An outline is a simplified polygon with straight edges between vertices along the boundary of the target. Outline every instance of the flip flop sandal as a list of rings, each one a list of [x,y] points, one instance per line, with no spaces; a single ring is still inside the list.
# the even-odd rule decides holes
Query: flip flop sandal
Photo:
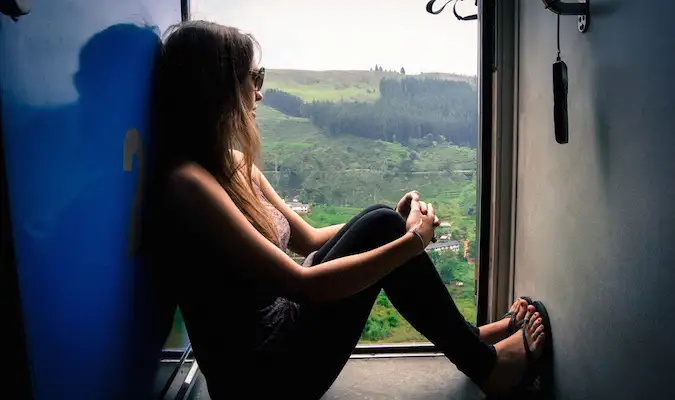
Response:
[[[537,360],[537,365],[541,365],[551,362],[553,354],[551,322],[550,321],[549,315],[543,303],[539,301],[534,301],[532,304],[542,319],[542,323],[544,324],[544,333],[546,338],[543,351],[539,358]]]
[[[539,314],[542,319],[544,326],[545,341],[543,350],[539,357],[535,360],[533,355],[529,347],[524,326],[521,330],[526,355],[527,365],[527,369],[517,386],[521,389],[529,387],[539,390],[542,383],[542,367],[548,365],[552,359],[552,341],[550,320],[546,309],[542,302],[536,301],[531,303]]]
[[[516,313],[511,311],[509,311],[501,318],[503,319],[509,317],[510,317],[509,324],[508,322],[507,332],[509,336],[516,332],[517,329],[515,325],[516,323]],[[524,300],[529,304],[527,305],[532,305],[533,303],[532,299],[530,297],[524,296],[520,296],[519,298]]]

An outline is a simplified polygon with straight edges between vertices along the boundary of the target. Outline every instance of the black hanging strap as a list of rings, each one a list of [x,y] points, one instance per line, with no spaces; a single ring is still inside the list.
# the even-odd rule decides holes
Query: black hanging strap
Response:
[[[467,16],[463,16],[459,15],[456,8],[458,3],[463,0],[450,0],[445,3],[441,8],[437,10],[433,10],[433,7],[436,1],[437,0],[430,0],[427,4],[426,11],[434,15],[438,15],[443,11],[446,6],[454,1],[455,3],[453,7],[453,12],[455,16],[458,20],[463,21],[476,20],[479,16],[476,14]],[[476,0],[474,5],[477,5],[477,0]]]

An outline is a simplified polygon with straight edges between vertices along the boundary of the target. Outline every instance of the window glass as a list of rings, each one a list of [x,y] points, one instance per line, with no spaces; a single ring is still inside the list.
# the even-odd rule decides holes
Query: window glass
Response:
[[[177,309],[174,316],[174,321],[172,325],[171,330],[164,345],[164,349],[183,349],[187,347],[189,343],[189,340],[184,322],[181,314],[179,309]]]
[[[330,1],[275,0],[245,1],[193,0],[193,19],[203,19],[237,27],[254,35],[262,46],[262,64],[266,69],[263,103],[258,106],[257,117],[263,145],[264,173],[281,196],[314,227],[344,223],[369,205],[380,203],[394,206],[405,193],[413,189],[419,190],[423,200],[433,203],[443,223],[436,233],[439,240],[427,249],[444,283],[467,320],[476,321],[475,297],[476,179],[478,126],[477,63],[477,22],[458,22],[449,11],[435,17],[425,11],[426,1],[394,0],[352,0]],[[384,292],[377,299],[361,338],[361,343],[393,343],[426,341],[392,306]]]

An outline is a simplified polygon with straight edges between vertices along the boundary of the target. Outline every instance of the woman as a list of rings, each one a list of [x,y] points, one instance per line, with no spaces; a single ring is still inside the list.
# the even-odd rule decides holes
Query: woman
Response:
[[[377,294],[384,288],[393,305],[418,330],[441,349],[454,364],[487,392],[509,390],[526,367],[525,343],[537,358],[545,341],[542,319],[533,307],[520,299],[513,305],[511,317],[479,329],[465,322],[424,250],[432,238],[438,222],[433,205],[422,202],[417,192],[408,193],[394,209],[383,206],[371,206],[345,225],[315,229],[287,207],[255,165],[261,142],[254,121],[257,102],[261,100],[264,72],[255,59],[257,44],[253,37],[214,23],[197,21],[181,24],[168,37],[156,65],[154,160],[150,182],[148,243],[156,262],[180,276],[179,301],[196,357],[214,399],[242,392],[244,397],[319,399],[337,377],[357,343]],[[288,248],[308,258],[304,266],[297,265],[284,251]],[[524,323],[522,332],[510,328]]]

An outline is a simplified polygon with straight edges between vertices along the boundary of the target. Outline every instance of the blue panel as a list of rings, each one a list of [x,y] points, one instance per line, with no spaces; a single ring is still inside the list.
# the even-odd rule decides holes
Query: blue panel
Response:
[[[152,372],[163,337],[158,337],[150,299],[135,257],[129,254],[133,246],[133,220],[143,144],[147,133],[147,106],[151,64],[160,31],[180,20],[180,0],[34,0],[31,13],[16,22],[0,17],[0,95],[11,213],[29,357],[31,361],[35,398],[119,399],[139,397],[152,386]]]

